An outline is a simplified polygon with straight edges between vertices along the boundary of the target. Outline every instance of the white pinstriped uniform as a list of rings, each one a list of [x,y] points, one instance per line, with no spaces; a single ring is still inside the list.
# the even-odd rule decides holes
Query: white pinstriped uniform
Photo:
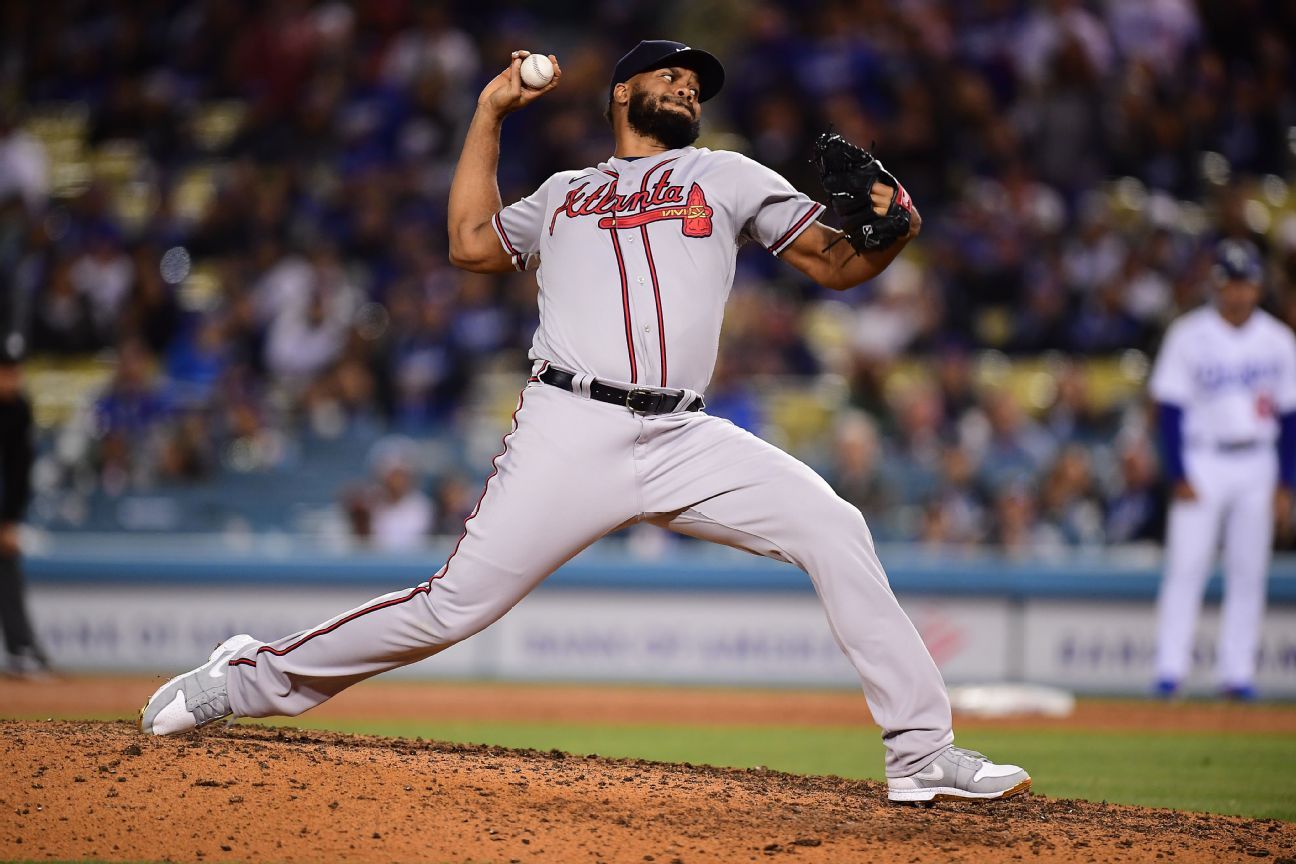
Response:
[[[501,243],[519,269],[536,269],[541,321],[530,353],[538,373],[547,363],[576,373],[574,393],[531,379],[520,397],[511,433],[455,551],[438,573],[420,586],[386,595],[311,629],[274,642],[250,646],[229,662],[229,696],[237,716],[296,715],[368,676],[432,655],[497,620],[557,567],[603,535],[639,520],[795,564],[809,574],[823,602],[832,631],[860,676],[874,719],[883,728],[889,777],[912,775],[952,742],[950,707],[941,676],[917,632],[893,596],[863,518],[807,466],[729,422],[694,410],[648,415],[587,398],[590,380],[701,393],[711,377],[738,246],[752,239],[776,254],[785,250],[824,209],[770,170],[738,154],[689,147],[635,160],[614,158],[592,168],[553,175],[533,194],[506,208],[492,221]]]

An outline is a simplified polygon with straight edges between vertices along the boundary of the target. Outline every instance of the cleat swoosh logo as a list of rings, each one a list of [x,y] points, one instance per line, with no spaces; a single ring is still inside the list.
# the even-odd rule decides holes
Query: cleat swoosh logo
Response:
[[[973,782],[978,782],[984,778],[988,777],[995,778],[1004,777],[1019,773],[1025,773],[1018,766],[1012,765],[1000,765],[986,761],[981,766],[973,776]]]
[[[913,775],[914,779],[938,781],[944,778],[944,772],[940,765],[935,762]]]

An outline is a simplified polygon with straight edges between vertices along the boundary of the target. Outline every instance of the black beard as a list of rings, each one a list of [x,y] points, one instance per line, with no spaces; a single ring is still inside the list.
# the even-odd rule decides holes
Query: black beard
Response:
[[[700,131],[700,117],[691,117],[684,113],[662,107],[660,99],[641,89],[632,93],[628,105],[627,120],[631,128],[643,136],[651,138],[671,150],[689,146],[698,138]]]

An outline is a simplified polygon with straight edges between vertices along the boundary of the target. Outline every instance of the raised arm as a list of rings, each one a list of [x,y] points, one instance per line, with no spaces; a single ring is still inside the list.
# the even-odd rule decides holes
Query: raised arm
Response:
[[[845,290],[877,276],[895,259],[903,248],[921,231],[922,219],[916,206],[910,204],[910,230],[906,236],[885,249],[859,253],[843,238],[843,233],[820,222],[814,223],[802,232],[780,256],[784,260],[804,273],[820,285],[836,290]],[[876,212],[885,213],[892,194],[891,188],[876,182],[870,190]]]
[[[504,117],[556,87],[562,73],[553,54],[554,79],[542,89],[530,89],[521,85],[520,65],[530,52],[515,51],[509,66],[487,84],[479,96],[478,105],[470,124],[451,184],[448,206],[449,256],[452,264],[466,270],[485,273],[506,272],[513,269],[512,259],[501,245],[491,225],[491,220],[503,208],[497,180],[501,128]]]

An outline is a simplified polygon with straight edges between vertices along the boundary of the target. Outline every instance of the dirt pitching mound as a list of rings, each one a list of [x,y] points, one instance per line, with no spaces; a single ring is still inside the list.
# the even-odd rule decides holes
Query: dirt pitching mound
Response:
[[[141,736],[129,722],[5,722],[0,723],[4,773],[0,780],[0,860],[34,860],[314,862],[739,862],[789,858],[809,862],[1151,861],[1212,862],[1260,859],[1296,864],[1296,826],[1281,823],[1028,796],[997,802],[916,808],[886,804],[880,783],[693,766],[247,726],[214,729],[195,736],[159,739]]]

